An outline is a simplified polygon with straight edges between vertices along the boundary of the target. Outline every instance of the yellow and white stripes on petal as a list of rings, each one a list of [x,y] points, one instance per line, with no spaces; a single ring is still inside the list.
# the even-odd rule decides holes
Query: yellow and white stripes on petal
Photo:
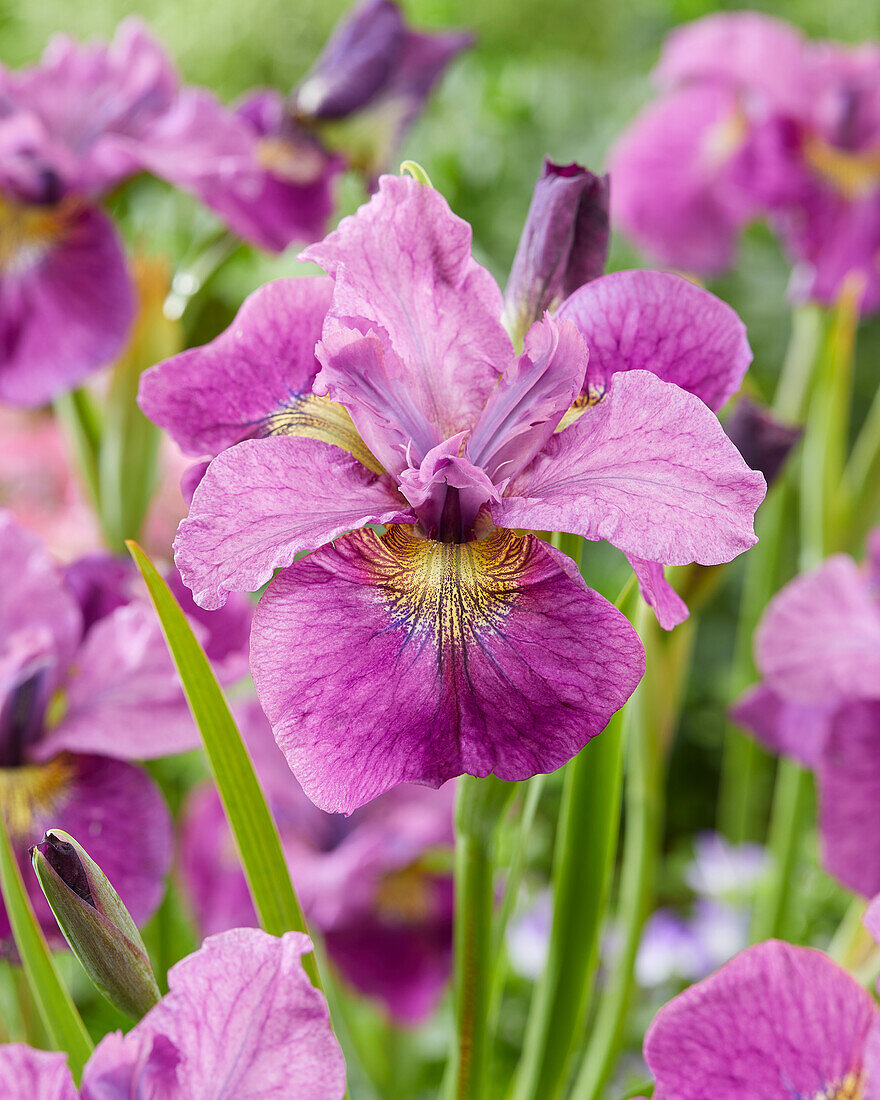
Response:
[[[848,200],[853,201],[869,197],[880,190],[880,144],[861,151],[853,151],[837,148],[815,135],[805,137],[803,148],[804,157],[815,173]]]
[[[3,814],[12,839],[24,843],[32,843],[41,838],[34,836],[37,822],[49,817],[60,808],[66,798],[75,774],[72,762],[65,753],[44,764],[31,764],[8,768],[0,768],[0,810]]]
[[[70,216],[74,209],[72,203],[64,203],[54,206],[34,206],[17,203],[0,196],[0,275],[6,274],[13,275],[22,274],[38,264],[51,249],[65,234]]]
[[[452,649],[463,647],[470,637],[482,630],[496,628],[511,608],[520,588],[522,575],[534,553],[529,536],[519,536],[508,530],[495,527],[486,538],[459,544],[443,543],[421,537],[407,525],[392,525],[380,540],[382,550],[373,563],[381,599],[389,609],[394,622],[406,626],[410,637],[433,641],[441,658]]]
[[[290,404],[271,414],[266,420],[266,436],[284,435],[311,438],[337,446],[349,453],[374,473],[381,474],[385,472],[382,466],[369,450],[359,434],[348,412],[342,405],[327,398],[311,394],[304,394],[294,399]]]
[[[862,1100],[863,1095],[864,1075],[861,1071],[857,1073],[851,1073],[841,1082],[832,1086],[827,1090],[816,1095],[815,1100]]]

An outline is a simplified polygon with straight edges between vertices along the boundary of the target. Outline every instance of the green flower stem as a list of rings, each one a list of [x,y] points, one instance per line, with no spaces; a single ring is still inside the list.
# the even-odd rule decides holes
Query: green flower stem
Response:
[[[736,699],[757,677],[752,655],[753,637],[762,613],[781,583],[780,569],[785,530],[793,495],[787,470],[772,488],[758,513],[756,527],[760,542],[747,555],[730,682],[730,699]],[[725,735],[720,782],[718,829],[736,843],[760,838],[766,795],[771,783],[772,760],[759,744],[730,722]],[[810,390],[825,333],[826,315],[818,306],[808,304],[793,311],[791,334],[772,408],[784,420],[794,423],[803,421]]]
[[[100,515],[100,490],[99,457],[102,425],[100,414],[87,390],[82,388],[55,398],[53,412],[62,429],[74,458],[74,463],[96,515]]]
[[[491,776],[481,779],[465,775],[457,780],[455,811],[455,1000],[458,1042],[453,1065],[447,1080],[457,1100],[485,1100],[490,1056],[489,1023],[492,983],[491,963],[493,958],[492,941],[494,892],[493,859],[498,824],[513,795],[514,785],[503,783]]]
[[[268,933],[279,936],[290,930],[308,931],[292,885],[275,824],[256,776],[249,756],[210,664],[172,593],[144,552],[132,541],[128,547],[143,577],[155,608],[172,658],[178,671],[191,710],[202,737],[209,764],[223,803],[261,926]],[[304,956],[303,965],[313,983],[320,986],[317,965],[312,953]]]
[[[0,811],[0,890],[33,1000],[53,1047],[67,1054],[75,1080],[79,1081],[84,1067],[93,1049],[93,1043],[70,995],[59,976],[44,936],[33,911],[12,846],[3,813]]]
[[[856,330],[858,322],[858,297],[851,287],[845,287],[831,317],[813,388],[802,449],[800,498],[801,534],[800,569],[805,572],[819,566],[829,550],[837,544],[849,518],[841,492],[848,436]],[[811,775],[792,760],[779,760],[768,841],[773,866],[757,899],[752,931],[754,941],[786,935],[791,915],[798,910],[798,864],[810,801]]]
[[[857,552],[861,549],[865,536],[880,518],[880,389],[879,387],[857,438],[844,474],[844,497],[850,504],[850,519],[845,539],[847,547]]]
[[[675,673],[666,665],[663,672],[654,660],[658,630],[649,617],[651,612],[642,604],[637,624],[648,653],[648,675],[626,706],[626,762],[625,831],[616,921],[621,940],[617,955],[597,1004],[590,1038],[571,1093],[571,1100],[598,1100],[614,1066],[620,1048],[632,992],[636,956],[653,894],[654,877],[662,836],[665,764],[665,743],[680,705],[681,693],[690,665],[691,646],[678,647]],[[656,720],[657,712],[652,704],[655,685],[678,699],[674,713],[668,712],[660,728]]]
[[[553,917],[547,961],[533,996],[519,1069],[512,1093],[514,1100],[548,1100],[560,1096],[567,1082],[571,1057],[582,1031],[591,994],[598,957],[598,943],[607,905],[619,829],[624,732],[631,702],[613,716],[606,729],[566,765],[553,868]],[[617,602],[619,607],[626,603],[632,588],[628,583]]]

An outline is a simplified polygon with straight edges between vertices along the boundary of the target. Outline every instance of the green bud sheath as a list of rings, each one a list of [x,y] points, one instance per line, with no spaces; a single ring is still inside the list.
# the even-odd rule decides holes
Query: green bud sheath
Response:
[[[73,838],[59,829],[46,832],[42,842],[31,850],[33,866],[40,885],[67,942],[98,990],[114,1005],[132,1018],[139,1019],[160,1000],[160,992],[140,933],[120,898],[99,867]]]

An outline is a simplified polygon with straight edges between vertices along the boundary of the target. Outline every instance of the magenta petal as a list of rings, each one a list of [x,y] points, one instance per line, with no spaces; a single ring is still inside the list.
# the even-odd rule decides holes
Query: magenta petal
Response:
[[[357,406],[376,407],[392,425],[409,422],[415,415],[420,424],[408,433],[415,446],[414,462],[420,462],[430,448],[473,425],[499,375],[513,359],[513,348],[501,324],[502,294],[490,274],[471,258],[471,227],[452,213],[442,195],[410,178],[385,176],[376,195],[321,242],[306,249],[301,258],[315,261],[336,279],[330,316],[344,333],[325,332],[323,350],[318,351],[323,368],[314,386],[317,393],[328,393],[347,406],[360,427]],[[376,377],[355,372],[353,363],[336,357],[353,338],[371,332],[385,348],[386,372]],[[388,465],[384,454],[376,454],[393,473],[400,468],[402,454],[395,465]],[[343,338],[347,327],[352,337]]]
[[[643,672],[643,649],[628,622],[607,601],[567,576],[534,536],[519,537],[497,529],[488,539],[455,546],[421,540],[399,525],[381,539],[368,532],[353,533],[279,574],[257,608],[252,635],[252,671],[260,700],[288,762],[309,797],[324,809],[347,813],[401,782],[414,781],[434,786],[462,773],[519,780],[560,767],[601,730],[634,689]]]
[[[838,553],[817,569],[794,579],[771,601],[755,636],[756,662],[769,687],[794,701],[809,704],[824,704],[842,696],[880,697],[880,612],[872,597],[864,575],[849,557]]]
[[[614,372],[644,369],[695,394],[716,412],[739,387],[752,358],[744,324],[733,309],[717,297],[676,274],[652,271],[623,271],[598,278],[576,292],[561,306],[557,317],[573,322],[586,340],[590,357],[587,381],[589,389],[601,394],[607,390]]]
[[[667,38],[656,74],[661,83],[668,85],[705,81],[743,89],[752,94],[763,93],[775,108],[799,112],[807,107],[805,96],[810,67],[807,62],[807,43],[801,32],[789,23],[757,12],[739,11],[727,13],[715,13],[677,28]]]
[[[269,581],[275,569],[292,564],[297,554],[314,549],[348,531],[365,525],[411,521],[411,514],[390,479],[371,473],[349,454],[332,445],[305,438],[279,437],[246,441],[220,454],[211,464],[194,495],[189,517],[181,523],[175,543],[176,562],[182,577],[199,605],[210,610],[221,606],[230,592],[237,590],[253,591]]]
[[[663,565],[655,562],[648,562],[630,556],[628,560],[636,575],[642,596],[646,603],[654,609],[658,622],[663,629],[670,630],[686,620],[689,616],[687,605],[665,578]]]
[[[91,371],[107,364],[122,350],[134,312],[134,298],[121,246],[112,222],[99,210],[86,207],[65,217],[60,238],[32,261],[23,259],[0,273],[0,401],[34,408],[77,386]]]
[[[74,1085],[66,1054],[52,1051],[37,1050],[20,1043],[7,1043],[0,1046],[0,1099],[5,1100],[15,1100],[15,1096],[26,1097],[30,1100],[77,1100],[78,1092]]]
[[[193,455],[215,454],[249,436],[269,434],[269,419],[288,405],[293,397],[309,393],[319,366],[314,353],[332,293],[332,281],[321,276],[278,280],[267,284],[248,296],[230,327],[210,343],[183,352],[148,370],[141,379],[138,401],[143,412],[150,420],[167,430],[185,453]]]
[[[471,460],[484,468],[495,481],[514,477],[544,448],[563,416],[583,389],[589,352],[573,323],[558,323],[546,314],[544,319],[531,326],[525,337],[525,352],[504,374],[491,394],[468,442],[467,453]]]
[[[46,732],[37,749],[41,760],[63,750],[98,753],[120,759],[146,760],[198,748],[200,740],[153,609],[148,603],[139,601],[120,608],[96,623],[86,637],[65,687],[64,714],[58,725]]]
[[[656,1080],[655,1100],[758,1100],[834,1096],[849,1074],[861,1071],[863,1043],[878,1013],[872,998],[847,972],[818,951],[771,940],[745,950],[713,975],[679,995],[659,1012],[645,1038],[645,1058]]]
[[[174,1088],[166,1094],[150,1091],[144,1094],[202,1100],[254,1097],[263,1100],[341,1100],[345,1090],[345,1066],[340,1048],[331,1030],[325,999],[311,984],[302,967],[301,957],[313,947],[307,936],[292,931],[278,939],[256,929],[238,929],[207,939],[201,948],[169,971],[169,992],[121,1042],[116,1035],[102,1041],[89,1063],[84,1080],[84,1096],[98,1100],[105,1095],[142,1096],[140,1075],[145,1062],[156,1061],[157,1043],[163,1040],[175,1048],[179,1060],[174,1068],[166,1054],[165,1065],[175,1070]],[[112,1083],[120,1093],[102,1093],[100,1085]]]
[[[26,633],[31,640],[41,637],[51,641],[51,646],[57,655],[59,676],[73,655],[82,633],[83,620],[75,599],[65,586],[62,571],[51,558],[39,538],[19,525],[10,512],[0,509],[0,561],[3,571],[3,581],[0,585],[0,653],[10,643],[16,633]]]
[[[722,85],[708,84],[678,90],[650,105],[618,140],[609,157],[612,223],[633,239],[646,253],[661,263],[708,276],[719,273],[732,265],[738,234],[757,212],[756,197],[743,190],[736,175],[736,159],[743,140],[738,102],[734,93]]]
[[[763,476],[749,470],[715,417],[697,397],[649,372],[636,370],[615,374],[607,396],[597,405],[586,410],[575,423],[552,437],[544,451],[509,485],[501,504],[492,506],[495,521],[509,527],[572,532],[592,540],[606,539],[633,558],[680,566],[695,561],[705,565],[725,563],[754,544],[753,516],[766,491]]]
[[[820,831],[823,853],[823,866],[849,888],[869,898],[880,892],[880,847],[876,844],[880,830],[880,702],[855,702],[838,710],[831,722],[825,749],[817,770],[820,802]]]
[[[55,827],[64,830],[82,843],[110,880],[138,924],[150,919],[162,899],[173,853],[172,819],[159,789],[144,770],[130,764],[94,755],[60,757],[51,765],[63,778],[54,803],[40,806],[34,814],[26,835],[15,836],[15,846],[32,901],[45,933],[60,941],[56,922],[32,872],[27,849],[41,840],[44,832]],[[10,932],[5,911],[0,903],[0,942],[9,938]],[[14,769],[8,777],[15,783]]]
[[[348,982],[365,995],[382,1001],[395,1023],[412,1026],[422,1023],[436,1008],[448,985],[452,968],[453,937],[451,891],[446,912],[431,921],[413,925],[362,919],[345,928],[331,931],[325,936],[328,954]]]
[[[730,710],[731,719],[751,731],[758,740],[773,752],[792,757],[806,767],[815,768],[820,761],[828,734],[833,708],[816,704],[801,704],[788,701],[764,684],[758,684],[747,690]]]

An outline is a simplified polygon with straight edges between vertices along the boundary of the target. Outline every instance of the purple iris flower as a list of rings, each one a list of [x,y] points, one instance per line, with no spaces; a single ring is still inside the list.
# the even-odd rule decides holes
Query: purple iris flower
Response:
[[[850,46],[807,39],[790,24],[753,12],[714,14],[675,31],[668,39],[655,75],[661,94],[620,140],[611,155],[614,218],[634,240],[662,262],[711,276],[731,266],[739,233],[755,217],[768,217],[780,235],[795,265],[792,286],[794,294],[827,303],[836,298],[846,277],[855,271],[865,282],[862,308],[873,311],[880,303],[880,50],[875,45]]]
[[[7,513],[0,513],[0,637],[0,799],[21,865],[28,868],[28,847],[38,842],[46,829],[56,827],[84,838],[138,923],[147,919],[159,903],[172,856],[171,818],[158,790],[146,772],[130,763],[197,747],[198,737],[151,607],[128,591],[130,569],[119,570],[116,560],[102,556],[73,562],[65,571],[54,564],[36,538],[15,524]],[[240,609],[218,617],[214,630],[196,624],[209,644],[221,652],[236,636],[240,647],[249,627]],[[57,934],[56,923],[30,870],[24,876],[45,931]],[[0,946],[10,948],[10,930],[5,910],[0,905]]]
[[[846,886],[870,898],[880,890],[880,857],[876,843],[880,822],[880,529],[869,538],[868,559],[861,569],[848,555],[836,554],[817,569],[790,582],[769,604],[755,636],[755,658],[763,681],[745,693],[733,709],[733,717],[773,751],[786,755],[814,770],[818,783],[823,865]]]
[[[300,959],[313,948],[308,936],[293,931],[278,939],[258,930],[241,928],[207,939],[200,949],[173,967],[168,974],[169,991],[128,1034],[109,1033],[98,1045],[85,1067],[80,1090],[75,1087],[65,1055],[16,1044],[0,1045],[0,1083],[15,1081],[16,1095],[26,1095],[32,1100],[109,1100],[124,1097],[185,1097],[189,1100],[218,1100],[222,1097],[253,1097],[262,1100],[342,1100],[345,1090],[345,1067],[341,1050],[331,1030],[325,997],[309,983]]]
[[[239,709],[238,720],[279,828],[292,878],[311,928],[322,934],[330,958],[355,989],[382,1002],[397,1023],[416,1024],[433,1011],[449,980],[452,951],[452,784],[437,792],[418,786],[399,786],[348,817],[327,814],[315,807],[292,779],[265,718],[255,702]],[[185,810],[180,843],[180,870],[202,935],[256,923],[253,907],[216,789],[207,784],[193,792]]]
[[[287,112],[288,127],[292,123],[307,134],[312,133],[331,148],[338,148],[349,164],[374,180],[391,166],[404,137],[424,107],[430,93],[454,59],[474,42],[471,35],[463,32],[427,33],[414,31],[406,25],[400,6],[392,0],[361,0],[339,24],[316,63],[294,91]]]
[[[645,1038],[644,1056],[655,1078],[654,1100],[822,1100],[876,1100],[880,1095],[880,1013],[871,994],[844,970],[819,951],[770,940],[747,949],[708,978],[678,995],[658,1013]],[[880,914],[875,903],[864,920],[875,939],[880,935]]]
[[[437,785],[462,772],[518,780],[559,767],[599,732],[642,675],[644,651],[626,619],[583,583],[573,562],[519,528],[558,530],[609,541],[627,553],[659,604],[666,598],[661,564],[725,562],[755,543],[751,521],[765,490],[763,478],[748,469],[705,403],[737,386],[750,357],[740,319],[713,296],[674,275],[627,271],[592,281],[529,329],[519,358],[501,323],[503,296],[492,278],[471,256],[471,232],[435,190],[408,178],[383,177],[374,199],[303,256],[322,265],[333,281],[290,280],[269,285],[250,298],[229,330],[211,344],[155,367],[143,381],[141,406],[191,453],[219,450],[198,487],[176,542],[177,568],[203,608],[219,607],[231,591],[260,587],[282,568],[257,608],[252,635],[252,672],[275,735],[305,792],[324,809],[347,812],[403,781]],[[331,293],[315,364],[303,334],[302,301]],[[387,524],[383,535],[363,528]]]

